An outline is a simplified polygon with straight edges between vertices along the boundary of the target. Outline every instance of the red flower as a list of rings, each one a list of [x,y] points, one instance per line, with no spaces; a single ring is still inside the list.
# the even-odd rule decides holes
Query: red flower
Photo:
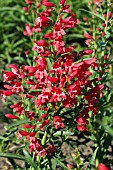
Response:
[[[83,63],[86,65],[91,65],[96,63],[96,59],[94,58],[89,58],[91,59],[83,60]]]
[[[103,0],[93,0],[93,1],[96,5],[100,6]]]
[[[86,125],[78,125],[77,127],[78,131],[83,132],[87,131],[88,129],[87,130]]]
[[[64,4],[66,0],[60,0],[60,5],[64,6]]]
[[[84,36],[85,38],[93,40],[93,38],[90,34],[84,33]]]
[[[61,88],[54,87],[51,89],[53,93],[50,100],[48,100],[52,103],[53,102],[59,102],[63,99],[66,99],[66,95],[65,94],[62,90]]]
[[[38,154],[41,158],[42,156],[43,155],[47,155],[47,153],[45,149],[38,143],[36,143],[34,147],[35,155],[37,155]],[[31,147],[34,145],[30,144],[30,148]]]
[[[25,24],[25,30],[23,32],[24,35],[27,36],[32,36],[33,32],[33,30],[30,26],[29,24]]]
[[[71,164],[67,164],[68,170],[71,170],[73,168]]]
[[[53,154],[56,148],[55,146],[51,145],[50,144],[46,150],[49,150],[51,155]]]
[[[79,125],[83,125],[88,124],[88,120],[86,118],[82,117],[77,117],[76,121]]]
[[[29,134],[30,133],[25,131],[21,130],[23,131],[18,131],[21,136],[28,136]]]
[[[29,5],[32,4],[34,0],[25,0],[25,3]]]
[[[38,120],[39,123],[41,120],[46,118],[47,116],[47,114],[42,114],[42,115]]]
[[[28,72],[27,76],[33,76],[37,69],[37,67],[36,66],[32,67],[34,66],[27,66],[23,65],[22,68],[23,72],[27,71]]]
[[[2,95],[4,100],[5,100],[7,96],[10,96],[14,94],[15,93],[10,90],[5,90],[1,92],[3,93],[0,95]]]
[[[12,105],[9,107],[13,109],[13,112],[15,112],[20,115],[24,113],[23,107],[21,106],[21,102],[19,102],[17,103]]]
[[[46,26],[50,25],[50,24],[52,21],[48,18],[45,16],[41,16],[37,18],[36,17],[35,24],[34,28],[36,29],[40,27],[43,28],[48,27]]]
[[[37,43],[34,39],[35,44],[32,49],[34,52],[36,50],[40,55],[41,57],[41,55],[44,56],[44,55],[47,56],[52,53],[49,51],[48,50],[46,47],[49,45],[46,41],[42,40],[39,40]]]
[[[14,86],[12,86],[12,91],[16,93],[20,93],[21,91],[25,91],[24,90],[22,83],[18,81],[15,81],[14,84]]]
[[[49,120],[47,119],[45,120],[44,121],[39,127],[41,131],[42,130],[43,132],[44,128],[43,127],[47,125],[49,122]]]
[[[53,125],[55,129],[62,128],[64,128],[64,123],[62,122],[62,118],[61,118],[58,116],[54,116],[54,120]]]
[[[93,50],[83,50],[83,55],[89,55],[93,53]]]
[[[102,163],[101,162],[98,166],[98,170],[110,170],[107,166]]]
[[[20,118],[12,114],[5,114],[5,117],[12,119],[18,119]]]
[[[13,79],[17,76],[12,72],[7,72],[3,70],[4,74],[3,73],[4,82],[9,81],[15,80]]]
[[[49,45],[46,41],[42,40],[37,41],[37,43],[34,39],[34,42],[39,46],[48,46]]]
[[[24,12],[25,10],[26,14],[28,12],[28,8],[26,7],[21,8],[23,9]]]
[[[23,125],[23,128],[32,129],[36,128],[35,127],[35,125],[32,125],[27,124]]]
[[[48,33],[47,33],[43,36],[45,39],[49,39],[48,40],[53,38],[53,32],[52,31]]]
[[[57,83],[59,81],[58,77],[49,77],[48,75],[47,79],[52,83]]]
[[[42,5],[46,6],[47,7],[55,7],[55,5],[53,3],[49,2],[46,0],[42,0]]]
[[[27,111],[26,114],[28,118],[28,119],[33,120],[35,116],[35,112],[31,111]]]

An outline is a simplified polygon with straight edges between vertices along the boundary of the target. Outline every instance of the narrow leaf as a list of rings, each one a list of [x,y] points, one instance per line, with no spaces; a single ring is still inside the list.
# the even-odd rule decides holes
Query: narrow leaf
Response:
[[[104,21],[105,21],[105,18],[102,16],[98,14],[88,11],[84,9],[79,9],[81,10],[91,14],[92,15],[93,15],[99,18]]]
[[[8,141],[10,139],[5,137],[4,137],[0,135],[0,140],[4,141]]]
[[[60,136],[63,135],[61,136],[69,135],[73,135],[75,133],[64,131],[60,132],[62,131],[58,131],[52,135],[56,136]]]
[[[47,62],[48,69],[50,70],[52,66],[52,64],[49,58],[46,58]]]
[[[0,157],[3,157],[15,159],[24,160],[25,162],[25,157],[17,155],[18,154],[8,153],[0,153]]]
[[[60,160],[55,157],[54,158],[59,164],[63,169],[64,170],[68,170],[68,169],[64,164],[64,163],[60,161]]]
[[[23,120],[21,120],[13,122],[11,125],[7,126],[6,127],[7,131],[8,130],[16,126],[17,126],[27,123],[31,122],[31,120],[27,119]]]
[[[23,150],[25,157],[25,158],[30,165],[34,168],[36,168],[36,164],[35,163],[32,159],[32,158],[29,154],[24,148]]]
[[[93,163],[96,157],[97,152],[99,148],[97,147],[94,152],[90,161],[90,164],[94,164]]]
[[[52,164],[52,170],[56,170],[56,167],[57,163],[56,159],[52,158],[51,160]]]

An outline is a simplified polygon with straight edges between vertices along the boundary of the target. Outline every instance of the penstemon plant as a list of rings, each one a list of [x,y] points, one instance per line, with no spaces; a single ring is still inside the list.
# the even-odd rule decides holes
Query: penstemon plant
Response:
[[[23,64],[20,68],[15,64],[9,64],[10,71],[3,70],[3,81],[7,84],[3,85],[6,90],[1,91],[2,96],[5,101],[11,97],[11,103],[10,107],[13,111],[4,115],[8,118],[13,119],[12,124],[7,127],[7,130],[11,131],[15,135],[17,143],[21,143],[21,146],[16,154],[12,156],[8,153],[3,153],[0,156],[12,157],[26,161],[25,169],[36,170],[57,170],[58,165],[63,169],[79,170],[84,169],[84,165],[88,160],[87,170],[92,168],[100,170],[105,170],[109,169],[104,163],[106,152],[111,140],[110,135],[113,135],[109,126],[105,121],[111,116],[111,112],[107,106],[111,102],[112,95],[109,83],[110,76],[109,71],[109,67],[112,62],[109,58],[110,52],[107,48],[107,46],[110,34],[110,23],[112,20],[111,5],[111,1],[109,0],[105,2],[93,0],[88,4],[88,8],[94,12],[89,12],[91,16],[91,20],[84,18],[90,28],[89,31],[84,33],[86,40],[87,47],[77,52],[75,45],[66,44],[64,40],[68,30],[74,29],[80,22],[70,8],[70,5],[66,3],[66,0],[61,0],[59,2],[44,0],[39,1],[33,0],[25,0],[26,6],[22,8],[25,12],[26,16],[30,18],[30,22],[25,24],[25,28],[23,34],[29,38],[33,45],[31,48],[33,50],[24,51],[27,57],[28,65]],[[77,147],[72,145],[73,137],[81,133],[85,134],[88,138],[94,142],[94,153],[91,158],[82,158],[81,154]],[[63,155],[62,149],[63,143],[67,143],[73,151],[71,156],[73,160],[73,166],[66,161],[66,156]],[[105,5],[107,8],[103,9]],[[89,11],[81,10],[85,12]],[[107,144],[105,142],[109,140]]]

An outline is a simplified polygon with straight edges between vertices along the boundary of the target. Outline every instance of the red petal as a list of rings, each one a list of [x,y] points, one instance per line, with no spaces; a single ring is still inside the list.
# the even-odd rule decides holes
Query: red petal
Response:
[[[18,119],[20,118],[12,114],[5,114],[5,117],[12,119]]]
[[[19,131],[19,133],[23,136],[28,136],[29,134],[29,132],[23,131]]]

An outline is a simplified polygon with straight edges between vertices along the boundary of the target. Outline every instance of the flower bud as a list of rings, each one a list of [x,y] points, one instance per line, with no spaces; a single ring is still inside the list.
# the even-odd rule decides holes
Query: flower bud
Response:
[[[12,119],[18,119],[20,118],[12,114],[5,114],[5,117]]]
[[[83,50],[83,55],[89,55],[93,53],[93,50]]]
[[[64,6],[64,4],[66,0],[60,0],[60,5]]]
[[[98,166],[98,170],[109,170],[109,168],[105,165],[102,163],[101,162]]]

